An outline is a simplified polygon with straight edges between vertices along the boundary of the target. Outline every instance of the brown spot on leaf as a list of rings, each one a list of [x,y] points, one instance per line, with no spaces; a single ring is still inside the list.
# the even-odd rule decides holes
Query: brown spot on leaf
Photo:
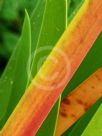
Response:
[[[65,118],[67,117],[67,114],[64,112],[60,112],[60,115]]]
[[[77,103],[80,103],[78,104],[83,105],[83,101],[81,99],[77,99]]]
[[[70,104],[70,100],[68,98],[64,98],[63,101],[63,103],[69,105]]]
[[[75,114],[71,114],[72,117],[75,118],[76,118],[76,115]]]
[[[98,81],[102,80],[101,79],[97,74],[95,75]]]
[[[95,87],[93,86],[90,87],[93,89],[95,89]]]

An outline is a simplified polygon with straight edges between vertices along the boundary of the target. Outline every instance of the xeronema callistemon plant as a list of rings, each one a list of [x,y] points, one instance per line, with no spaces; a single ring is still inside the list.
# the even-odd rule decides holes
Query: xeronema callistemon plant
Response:
[[[84,0],[84,2],[80,9],[71,22],[57,43],[44,63],[37,74],[36,75],[29,86],[18,104],[8,120],[2,129],[0,135],[3,136],[31,136],[36,135],[37,132],[43,122],[60,95],[76,71],[88,52],[92,46],[94,42],[100,33],[102,29],[102,18],[101,14],[102,8],[102,1],[100,0]],[[57,62],[55,63],[54,64],[51,60],[56,57]]]

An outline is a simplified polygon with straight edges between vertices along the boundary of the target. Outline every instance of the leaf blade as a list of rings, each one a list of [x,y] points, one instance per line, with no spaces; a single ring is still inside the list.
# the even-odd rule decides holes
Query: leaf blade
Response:
[[[30,28],[30,24],[28,15],[26,12],[25,20],[22,32],[22,36],[17,45],[12,56],[11,57],[9,62],[0,80],[0,87],[1,91],[0,98],[0,117],[2,118],[0,126],[2,128],[7,119],[10,115],[17,103],[17,102],[21,97],[24,92],[25,89],[27,85],[28,81],[27,69],[24,68],[26,68],[28,64],[27,60],[29,60],[30,53],[31,49]],[[16,98],[16,99],[13,98],[17,97]],[[22,79],[24,78],[25,80]],[[20,90],[20,95],[19,93]],[[19,82],[16,82],[17,81]],[[16,91],[13,91],[14,90]]]

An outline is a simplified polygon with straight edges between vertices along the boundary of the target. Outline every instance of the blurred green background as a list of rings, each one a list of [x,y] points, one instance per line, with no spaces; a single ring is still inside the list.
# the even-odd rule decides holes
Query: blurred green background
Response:
[[[38,0],[0,0],[0,76],[2,72],[5,67],[6,64],[13,50],[20,35],[23,22],[24,16],[24,12],[26,8],[28,12],[30,15],[32,11],[35,7]]]

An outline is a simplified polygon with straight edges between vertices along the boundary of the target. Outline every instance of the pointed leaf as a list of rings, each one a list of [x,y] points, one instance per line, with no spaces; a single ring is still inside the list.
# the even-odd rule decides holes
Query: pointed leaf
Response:
[[[19,101],[25,90],[28,82],[29,77],[27,71],[28,66],[29,68],[28,60],[30,59],[31,49],[31,41],[30,23],[28,14],[26,13],[24,25],[23,26],[22,35],[12,55],[4,72],[0,79],[0,125],[1,129],[2,127],[12,112],[18,101]]]
[[[102,133],[102,104],[101,104],[94,116],[90,122],[85,130],[81,136],[97,136],[95,135],[100,136]]]

